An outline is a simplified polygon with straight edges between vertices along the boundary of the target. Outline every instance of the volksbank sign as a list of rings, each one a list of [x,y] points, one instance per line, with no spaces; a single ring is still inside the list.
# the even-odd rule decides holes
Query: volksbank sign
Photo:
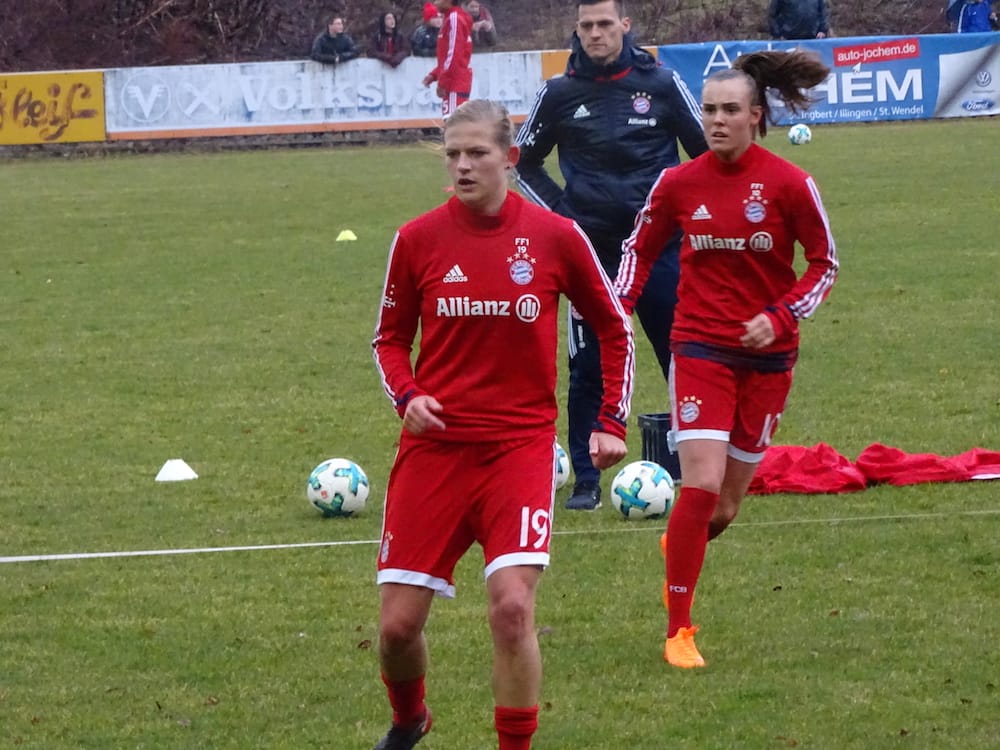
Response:
[[[107,137],[112,140],[229,135],[428,127],[440,124],[440,104],[433,87],[424,87],[421,80],[434,65],[434,59],[409,57],[395,70],[374,59],[360,59],[338,66],[324,66],[308,60],[112,69],[104,71],[104,99]],[[797,44],[817,51],[833,71],[827,80],[812,90],[818,103],[798,119],[818,123],[982,116],[1000,113],[1000,33],[887,37],[860,37],[805,41]],[[567,50],[473,54],[473,96],[502,102],[516,119],[528,113],[544,79],[563,72]],[[661,64],[676,69],[699,100],[704,79],[717,70],[728,68],[740,54],[766,49],[789,49],[797,43],[758,41],[731,41],[658,47]],[[783,124],[792,121],[775,103],[775,113]]]
[[[981,34],[838,38],[795,42],[743,41],[664,46],[657,49],[661,63],[678,71],[696,98],[700,98],[703,81],[714,72],[731,67],[732,61],[739,55],[767,49],[790,49],[797,46],[816,51],[831,68],[829,79],[812,90],[816,105],[793,119],[774,101],[774,112],[782,124],[798,121],[826,123],[839,122],[916,119],[1000,114],[1000,33]]]
[[[237,133],[253,129],[274,132],[315,130],[318,124],[333,127],[403,127],[426,120],[440,119],[440,102],[433,86],[425,87],[421,81],[434,65],[434,59],[409,57],[396,69],[373,59],[359,59],[335,67],[308,61],[292,61],[112,69],[105,72],[105,95],[110,134],[184,135],[193,132],[202,135],[221,130]],[[473,96],[503,102],[512,113],[526,113],[542,80],[539,53],[494,53],[473,56]]]

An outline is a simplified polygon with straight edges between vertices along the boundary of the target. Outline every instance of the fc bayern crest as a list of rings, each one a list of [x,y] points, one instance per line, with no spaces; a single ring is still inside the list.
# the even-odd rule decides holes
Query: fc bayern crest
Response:
[[[700,416],[700,410],[701,400],[693,396],[687,396],[681,402],[679,406],[679,413],[680,421],[686,424],[693,422]]]
[[[515,252],[506,259],[510,265],[509,269],[510,277],[515,284],[522,285],[527,285],[533,280],[534,274],[534,265],[537,260],[528,253],[529,238],[517,237],[515,240]]]
[[[636,113],[641,114],[647,114],[651,108],[651,100],[645,92],[638,92],[633,95],[633,108]]]
[[[511,279],[518,285],[526,285],[533,280],[534,272],[532,265],[526,260],[519,259],[514,261],[511,265],[509,271]]]
[[[769,201],[764,197],[765,187],[764,183],[758,182],[750,182],[750,194],[747,198],[743,200],[745,218],[752,223],[760,223],[766,218],[766,206]]]
[[[766,209],[764,204],[758,201],[752,200],[745,204],[744,212],[745,218],[752,223],[760,223],[766,218]]]

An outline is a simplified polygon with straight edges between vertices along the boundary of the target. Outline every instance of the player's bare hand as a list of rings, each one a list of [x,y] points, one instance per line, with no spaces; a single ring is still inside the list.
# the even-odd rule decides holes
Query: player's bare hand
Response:
[[[439,402],[431,396],[421,395],[413,398],[408,404],[404,414],[403,427],[412,434],[418,435],[430,430],[445,430],[445,423],[437,416],[443,412],[443,408]]]
[[[424,87],[429,87],[431,83],[435,80],[429,73],[422,79],[422,83]]]
[[[590,437],[589,444],[589,453],[594,467],[600,470],[607,469],[620,461],[625,457],[627,450],[625,442],[619,438],[610,434],[601,432],[593,432]]]
[[[447,96],[447,91],[444,87],[439,84],[436,88],[436,94],[438,98],[445,99]]]
[[[750,320],[743,323],[746,331],[740,340],[743,346],[754,349],[764,348],[774,342],[775,338],[775,332],[770,317],[764,313],[760,313]]]

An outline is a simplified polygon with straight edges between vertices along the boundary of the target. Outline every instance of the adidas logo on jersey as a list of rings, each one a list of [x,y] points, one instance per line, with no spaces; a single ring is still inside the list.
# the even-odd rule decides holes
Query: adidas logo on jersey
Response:
[[[693,213],[690,220],[708,220],[712,219],[712,216],[705,205],[701,204]]]
[[[463,272],[458,264],[456,264],[443,276],[443,283],[463,283],[468,281],[468,277]]]
[[[573,115],[573,119],[578,119],[587,118],[591,116],[591,114],[585,105],[581,104],[577,109]]]

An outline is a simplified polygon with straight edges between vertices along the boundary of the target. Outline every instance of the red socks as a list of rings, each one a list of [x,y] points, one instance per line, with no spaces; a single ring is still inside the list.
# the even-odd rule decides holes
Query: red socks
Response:
[[[667,636],[672,637],[682,627],[691,627],[690,609],[694,590],[703,565],[708,538],[709,524],[719,498],[718,494],[694,487],[682,486],[680,495],[670,512],[667,529],[669,541],[667,548],[666,573],[668,585],[669,622]]]
[[[382,679],[387,689],[389,701],[393,711],[392,721],[394,725],[407,728],[414,727],[422,721],[426,712],[425,699],[425,684],[423,676],[407,681],[389,681],[383,673]]]
[[[538,725],[538,704],[528,708],[495,706],[495,725],[499,740],[499,750],[530,750],[531,741]],[[424,676],[407,681],[390,681],[382,674],[382,679],[387,689],[390,704],[393,710],[392,721],[394,725],[407,728],[415,726],[423,720],[427,710],[424,702],[425,692]]]
[[[538,726],[538,705],[527,708],[520,708],[495,706],[495,724],[499,740],[499,750],[530,750],[532,737]]]

